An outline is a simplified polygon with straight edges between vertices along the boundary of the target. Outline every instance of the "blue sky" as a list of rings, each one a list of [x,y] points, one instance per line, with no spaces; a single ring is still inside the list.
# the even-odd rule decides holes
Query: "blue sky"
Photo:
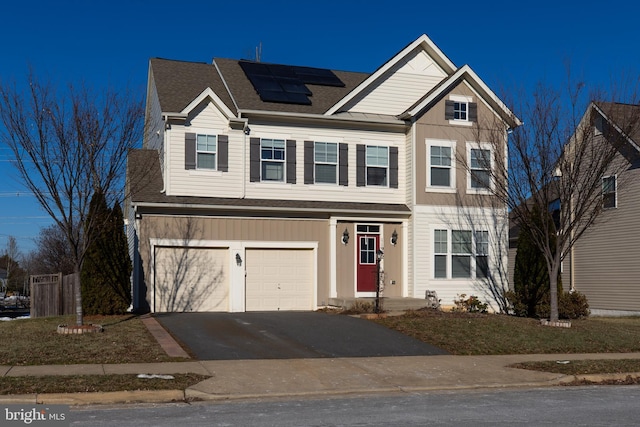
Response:
[[[541,1],[531,2],[458,0],[454,2],[360,0],[288,1],[177,1],[112,0],[108,1],[76,0],[40,1],[23,0],[3,5],[0,21],[0,39],[4,41],[0,57],[0,79],[23,80],[29,68],[59,84],[82,81],[94,87],[129,87],[144,92],[149,58],[153,57],[208,62],[214,57],[245,58],[252,56],[257,46],[262,43],[262,61],[356,71],[371,72],[423,33],[427,34],[457,66],[469,64],[490,87],[500,94],[503,89],[532,89],[537,82],[560,86],[566,79],[566,64],[570,62],[573,73],[590,85],[606,88],[622,74],[637,76],[640,72],[638,20],[640,5],[629,1]],[[0,253],[5,249],[7,236],[15,236],[23,253],[34,248],[33,240],[40,228],[53,223],[24,190],[10,164],[8,150],[0,144]]]

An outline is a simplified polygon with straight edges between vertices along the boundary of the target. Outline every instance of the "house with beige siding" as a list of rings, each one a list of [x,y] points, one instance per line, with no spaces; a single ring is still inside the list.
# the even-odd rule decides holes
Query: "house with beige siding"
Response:
[[[615,162],[621,162],[625,168],[616,167],[617,172],[602,177],[602,196],[603,210],[598,219],[577,242],[570,254],[573,262],[565,261],[564,271],[570,270],[572,288],[586,295],[593,315],[615,315],[640,314],[640,227],[638,213],[640,209],[640,122],[640,105],[601,103],[593,103],[585,115],[593,114],[594,138],[596,143],[603,143],[606,127],[614,132],[629,129],[624,136],[627,144],[623,145]]]
[[[347,299],[375,296],[379,281],[384,297],[425,299],[426,290],[436,291],[443,305],[451,305],[458,294],[476,295],[491,304],[487,281],[506,282],[507,210],[490,196],[496,156],[506,155],[507,132],[521,123],[469,66],[456,67],[425,34],[408,45],[371,73],[216,58],[209,64],[154,58],[149,63],[144,148],[131,151],[128,162],[128,231],[133,263],[134,308],[145,312],[312,310]],[[493,153],[491,141],[481,138],[483,126],[497,127],[500,131],[490,133],[504,144],[505,152]]]

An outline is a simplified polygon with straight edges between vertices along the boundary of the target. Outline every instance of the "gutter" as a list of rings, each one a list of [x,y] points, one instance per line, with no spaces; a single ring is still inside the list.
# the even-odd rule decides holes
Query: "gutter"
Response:
[[[203,210],[213,210],[252,211],[259,212],[263,211],[272,212],[301,212],[306,213],[310,212],[325,213],[329,211],[328,209],[292,207],[277,207],[269,206],[263,207],[231,205],[209,205],[185,203],[167,203],[143,202],[135,204],[136,210],[141,207],[144,208],[163,208]],[[408,209],[405,211],[375,210],[347,209],[330,209],[331,214],[339,213],[348,214],[363,213],[367,215],[388,215],[402,217],[411,215],[411,211]]]
[[[378,125],[384,127],[395,127],[405,129],[408,125],[406,121],[393,118],[385,119],[373,119],[337,116],[327,116],[318,114],[302,113],[297,113],[257,110],[239,110],[239,117],[246,116],[269,118],[279,118],[296,119],[300,121],[323,121],[335,123],[340,122],[347,124],[356,124],[358,123],[370,125]]]

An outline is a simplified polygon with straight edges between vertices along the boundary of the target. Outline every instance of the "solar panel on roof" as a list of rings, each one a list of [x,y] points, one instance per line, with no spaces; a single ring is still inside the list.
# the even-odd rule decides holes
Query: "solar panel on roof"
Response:
[[[300,93],[295,93],[279,91],[261,91],[259,94],[261,100],[267,102],[271,102],[286,103],[304,105],[311,105],[311,102],[307,96],[307,95]]]
[[[268,64],[245,61],[239,61],[240,66],[262,100],[266,102],[293,103],[291,104],[311,105],[311,100],[307,97],[313,94],[305,84],[311,84],[327,86],[344,87],[344,83],[330,70],[307,67],[301,67],[276,64]]]

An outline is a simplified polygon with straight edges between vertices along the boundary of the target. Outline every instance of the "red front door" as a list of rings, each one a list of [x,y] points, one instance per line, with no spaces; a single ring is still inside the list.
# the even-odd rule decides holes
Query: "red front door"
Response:
[[[376,274],[377,270],[376,259],[377,252],[379,248],[379,235],[363,235],[358,235],[358,253],[357,276],[357,292],[376,292],[377,280]]]

